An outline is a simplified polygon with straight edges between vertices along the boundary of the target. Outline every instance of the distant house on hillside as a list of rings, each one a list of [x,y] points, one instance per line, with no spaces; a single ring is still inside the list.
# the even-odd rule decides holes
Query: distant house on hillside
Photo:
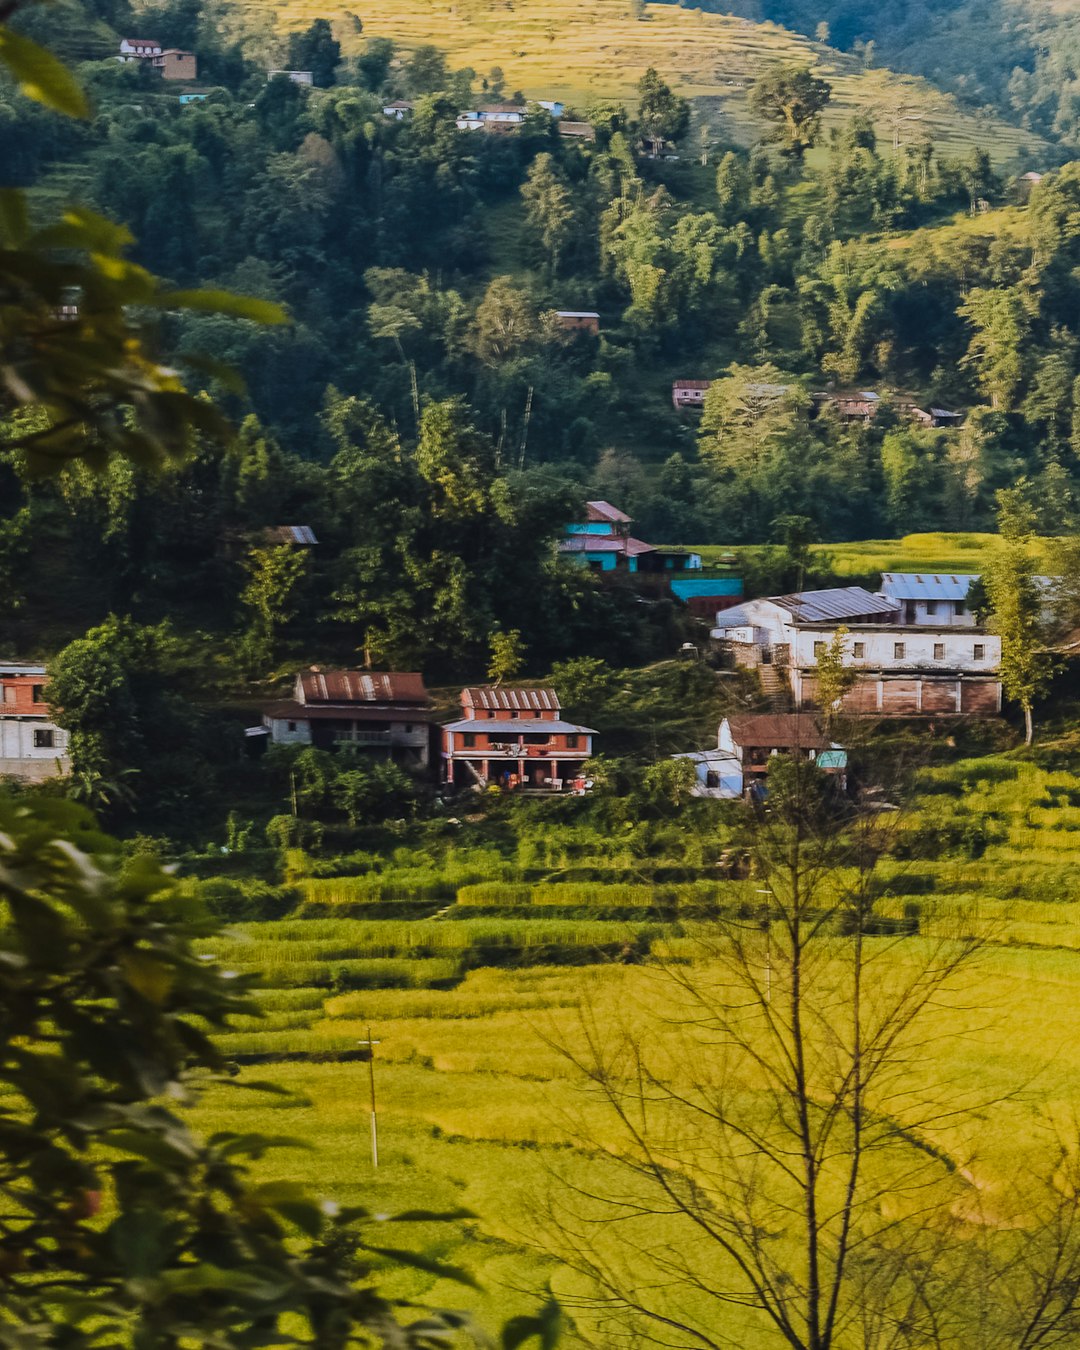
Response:
[[[267,543],[273,546],[285,546],[308,547],[317,545],[318,541],[311,527],[306,525],[281,525],[266,528],[263,533],[263,537]]]
[[[837,642],[842,628],[842,664],[852,671],[855,680],[840,704],[846,712],[884,716],[993,716],[1001,711],[1000,638],[970,624],[954,625],[955,611],[919,622],[916,610],[911,622],[905,622],[906,612],[895,599],[853,586],[752,600],[717,614],[712,636],[741,666],[775,666],[797,709],[818,707],[818,659]]]
[[[496,103],[460,111],[456,124],[459,130],[490,132],[502,132],[519,128],[526,121],[527,107],[516,103]]]
[[[672,389],[672,401],[676,410],[692,409],[700,411],[703,407],[706,393],[711,386],[712,381],[697,379],[681,379],[673,382]]]
[[[312,745],[322,749],[348,748],[380,753],[409,769],[422,770],[429,766],[432,717],[429,697],[420,673],[380,673],[363,670],[322,671],[315,669],[297,674],[292,698],[267,705],[263,710],[263,726],[275,744]]]
[[[568,121],[561,118],[558,122],[558,132],[561,137],[586,141],[595,141],[596,137],[595,129],[589,122],[575,121]]]
[[[887,572],[882,575],[881,592],[896,608],[900,622],[910,625],[954,626],[971,627],[976,623],[975,616],[968,606],[968,595],[973,584],[979,580],[978,574],[945,574],[897,573]]]
[[[285,77],[292,83],[303,86],[313,86],[313,72],[309,70],[297,70],[275,69],[268,71],[267,78],[268,82],[278,77]]]
[[[119,45],[118,59],[123,62],[145,61],[165,80],[193,80],[197,78],[197,58],[194,53],[176,48],[163,49],[159,41],[136,38],[123,38]]]
[[[149,59],[160,56],[163,50],[160,41],[136,38],[124,38],[120,41],[118,59],[125,62],[144,59]]]
[[[69,773],[71,765],[68,753],[68,733],[55,724],[45,694],[47,673],[44,665],[0,661],[0,778],[9,777],[25,782],[39,782]]]
[[[621,570],[633,573],[696,570],[701,568],[701,556],[684,550],[658,548],[630,536],[631,518],[606,501],[591,501],[586,504],[585,520],[566,525],[565,534],[558,547],[561,554],[580,560],[593,571],[604,573]]]
[[[383,106],[382,111],[386,117],[399,121],[405,120],[415,109],[415,103],[411,100],[397,99]]]
[[[674,755],[674,759],[693,763],[697,781],[692,795],[723,800],[739,798],[754,785],[764,782],[772,760],[778,755],[793,756],[814,762],[843,787],[846,781],[847,755],[843,748],[825,734],[814,715],[806,713],[769,713],[765,714],[746,714],[724,719],[718,729],[717,748]]]
[[[462,718],[443,727],[443,778],[448,785],[485,787],[492,783],[510,789],[558,792],[583,790],[582,765],[593,753],[595,730],[562,720],[558,695],[548,688],[518,689],[489,686],[464,689],[461,696]]]
[[[878,392],[870,390],[856,391],[825,390],[815,392],[811,395],[815,411],[832,410],[843,422],[868,425],[875,420],[886,402]],[[926,427],[937,428],[957,426],[964,421],[963,414],[932,406],[923,407],[910,397],[891,397],[888,402],[898,416]]]
[[[562,118],[564,110],[564,105],[561,101],[545,100],[533,100],[532,102],[538,107],[546,111],[551,115],[553,119],[558,120]]]
[[[596,335],[600,334],[600,317],[598,312],[592,311],[579,311],[557,310],[555,314],[555,319],[559,328],[571,332],[586,332]]]

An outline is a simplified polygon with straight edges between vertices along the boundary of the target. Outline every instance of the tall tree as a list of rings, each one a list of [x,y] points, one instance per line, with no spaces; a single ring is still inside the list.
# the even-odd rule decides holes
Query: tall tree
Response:
[[[638,115],[642,129],[648,136],[676,141],[685,134],[690,120],[690,107],[688,101],[676,94],[654,68],[650,67],[638,83],[639,106]]]
[[[832,88],[828,81],[814,75],[809,67],[781,66],[764,76],[755,84],[750,100],[752,112],[773,125],[769,138],[780,143],[784,154],[801,163],[807,150],[815,145],[820,134],[823,113],[831,99]]]
[[[573,199],[564,174],[550,153],[545,152],[537,156],[530,167],[521,190],[529,226],[535,233],[549,264],[552,276],[557,275],[560,261],[574,233],[574,216]]]
[[[288,50],[288,60],[290,68],[311,71],[314,86],[323,88],[332,87],[341,57],[340,43],[334,38],[330,22],[324,18],[316,18],[306,30],[290,35]]]
[[[1026,483],[998,492],[998,525],[1002,546],[993,552],[982,574],[989,610],[990,627],[1001,639],[1001,676],[1004,692],[1023,709],[1026,746],[1033,741],[1033,705],[1048,689],[1056,670],[1056,660],[1047,647],[1047,631],[1044,615],[1049,601],[1037,580],[1037,566],[1034,550],[1034,519]]]

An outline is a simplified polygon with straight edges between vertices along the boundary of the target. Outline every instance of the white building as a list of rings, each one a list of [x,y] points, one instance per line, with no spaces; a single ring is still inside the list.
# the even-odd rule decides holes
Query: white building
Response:
[[[68,733],[56,725],[45,697],[46,669],[44,665],[7,662],[0,665],[0,777],[10,777],[29,782],[38,782],[68,773],[71,767],[68,752]]]
[[[895,605],[901,622],[908,625],[959,626],[971,626],[975,624],[975,616],[968,607],[968,595],[971,587],[979,578],[978,574],[926,574],[888,573],[882,575],[881,593]]]
[[[123,38],[119,45],[119,54],[118,59],[125,62],[134,60],[149,59],[162,56],[163,50],[160,41],[134,38]]]
[[[857,586],[754,600],[718,614],[712,636],[729,650],[738,664],[751,667],[774,666],[790,690],[795,709],[818,707],[818,660],[843,631],[843,665],[855,671],[857,678],[842,700],[844,711],[872,715],[913,716],[995,715],[1001,711],[1000,639],[958,617],[955,599],[939,622],[924,612],[921,621],[914,601],[910,623],[888,596],[876,596]]]

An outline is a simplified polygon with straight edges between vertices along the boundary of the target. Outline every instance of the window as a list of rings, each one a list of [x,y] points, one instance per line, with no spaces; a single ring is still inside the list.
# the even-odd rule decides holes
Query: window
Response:
[[[937,614],[937,602],[933,600],[928,600],[926,604],[926,612],[928,616],[933,616]]]
[[[826,643],[823,641],[815,641],[813,644],[813,652],[815,659],[817,659],[824,655],[826,648]]]
[[[566,737],[565,745],[569,749],[577,749],[579,745],[579,736],[575,734],[571,734]]]
[[[32,685],[32,702],[36,704],[44,702],[43,691],[44,686],[40,685]]]
[[[933,659],[939,661],[945,659],[945,647],[943,643],[935,643],[933,646]]]
[[[54,748],[55,740],[55,732],[51,729],[35,729],[33,733],[33,744],[35,749],[46,748]]]
[[[297,729],[297,723],[294,721],[288,721],[287,726],[288,732],[295,733]]]
[[[861,642],[855,642],[853,645],[853,653],[854,659],[863,659],[865,656],[865,643]]]
[[[509,714],[511,719],[518,719],[520,715],[519,710],[511,710]]]
[[[464,733],[462,737],[462,743],[465,748],[471,748],[475,747],[477,739],[475,733]]]
[[[404,729],[405,734],[411,734],[413,730],[413,724],[405,724]]]
[[[977,662],[985,659],[985,644],[974,644],[973,651],[973,657]]]
[[[965,601],[959,600],[954,602],[954,610],[957,617],[963,616],[965,612]]]
[[[550,738],[547,733],[527,733],[522,736],[522,743],[528,745],[543,745],[548,743]]]
[[[3,688],[3,703],[11,705],[16,703],[17,699],[17,691],[15,685],[5,685]]]
[[[894,644],[894,659],[899,661],[905,659],[906,648],[904,643],[900,642]]]

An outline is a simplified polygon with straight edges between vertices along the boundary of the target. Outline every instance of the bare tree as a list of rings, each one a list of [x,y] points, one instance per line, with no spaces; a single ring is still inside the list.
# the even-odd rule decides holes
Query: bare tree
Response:
[[[689,935],[674,942],[655,970],[644,1006],[625,1007],[618,1026],[585,1005],[575,1037],[553,1040],[577,1071],[586,1094],[575,1136],[591,1164],[567,1169],[549,1204],[550,1244],[586,1280],[575,1310],[590,1343],[683,1347],[788,1346],[796,1350],[1025,1349],[1062,1343],[1077,1332],[1080,1220],[1074,1186],[1044,1186],[1042,1204],[1023,1229],[984,1215],[971,1159],[947,1155],[938,1141],[979,1107],[974,1088],[933,1080],[934,1043],[952,1032],[948,1014],[967,1010],[980,938],[966,915],[939,916],[917,933],[913,918],[882,911],[877,863],[900,827],[898,813],[858,811],[829,792],[825,776],[807,759],[793,756],[771,767],[768,812],[756,812],[751,831],[755,874],[738,897]],[[1012,1294],[985,1288],[985,1270],[999,1270]],[[974,1285],[988,1305],[980,1314],[957,1291]]]

